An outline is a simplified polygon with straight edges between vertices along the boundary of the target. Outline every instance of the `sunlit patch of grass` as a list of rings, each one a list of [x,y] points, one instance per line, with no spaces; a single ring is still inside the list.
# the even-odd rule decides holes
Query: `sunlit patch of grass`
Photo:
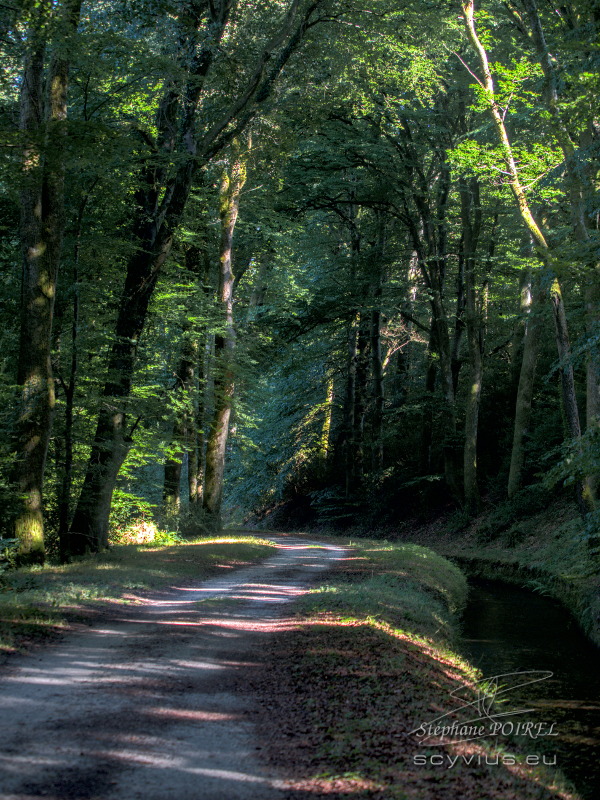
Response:
[[[299,599],[297,606],[299,613],[307,615],[328,611],[343,617],[374,618],[421,635],[447,640],[454,636],[454,613],[465,605],[467,593],[466,580],[460,570],[444,558],[426,548],[411,544],[393,544],[364,541],[355,545],[351,554],[332,575],[332,580]]]
[[[44,610],[13,602],[0,604],[0,653],[6,653],[13,652],[24,644],[53,638],[67,626],[66,620],[59,613],[52,609]]]
[[[5,572],[0,577],[0,650],[11,651],[24,648],[30,643],[65,628],[67,617],[72,615],[74,609],[80,609],[100,601],[132,602],[122,596],[128,591],[144,592],[205,579],[227,568],[252,563],[272,554],[275,545],[266,539],[246,535],[242,536],[206,536],[189,542],[164,546],[142,545],[117,545],[110,552],[75,561],[71,564],[36,566]]]

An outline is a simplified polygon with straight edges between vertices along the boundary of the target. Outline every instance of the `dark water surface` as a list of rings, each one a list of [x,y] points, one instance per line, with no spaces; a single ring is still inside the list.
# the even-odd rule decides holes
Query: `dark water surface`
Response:
[[[467,658],[482,671],[484,677],[528,670],[547,670],[553,673],[551,678],[510,693],[510,706],[534,710],[518,719],[555,723],[556,736],[539,738],[531,753],[541,750],[550,756],[556,754],[557,766],[575,785],[579,793],[590,800],[600,798],[600,650],[586,639],[569,613],[557,601],[504,583],[478,580],[471,582],[469,600],[463,619],[462,649]]]

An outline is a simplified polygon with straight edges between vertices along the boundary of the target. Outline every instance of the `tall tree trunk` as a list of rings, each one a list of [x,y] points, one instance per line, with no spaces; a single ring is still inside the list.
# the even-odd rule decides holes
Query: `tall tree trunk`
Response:
[[[479,493],[477,467],[477,449],[479,410],[483,377],[483,328],[480,309],[477,299],[476,272],[476,252],[481,224],[481,211],[479,199],[479,188],[476,178],[469,181],[462,179],[460,183],[461,203],[461,219],[463,236],[465,300],[465,319],[469,360],[469,380],[466,403],[465,424],[464,465],[463,471],[465,508],[469,514],[473,514],[478,510],[480,500]]]
[[[348,319],[346,331],[346,355],[345,388],[341,423],[334,449],[334,462],[341,467],[345,497],[350,498],[357,482],[356,477],[355,436],[357,427],[356,420],[356,397],[357,375],[358,338],[360,323],[360,314],[354,308]],[[357,212],[353,202],[349,207],[348,215],[341,218],[348,224],[350,250],[351,254],[349,276],[350,286],[355,287],[358,271],[358,263],[361,246],[361,236],[357,223]],[[360,301],[364,302],[364,286],[361,285]]]
[[[224,330],[215,336],[214,372],[215,376],[214,410],[206,447],[206,465],[203,507],[209,516],[211,526],[218,529],[221,525],[221,513],[225,459],[234,391],[234,371],[233,358],[235,346],[235,334],[233,312],[233,297],[234,279],[232,257],[234,232],[239,210],[240,195],[246,179],[246,169],[244,161],[237,152],[230,169],[223,177],[220,193],[221,245],[220,262],[219,297]]]
[[[395,368],[389,381],[392,406],[401,405],[406,399],[409,393],[412,358],[413,322],[415,304],[417,296],[418,254],[413,250],[409,263],[407,274],[407,290],[406,297],[401,314],[404,318],[404,334],[397,351]]]
[[[595,188],[579,161],[574,143],[561,114],[559,99],[559,77],[557,73],[556,60],[549,52],[535,0],[523,0],[529,20],[532,41],[545,79],[545,99],[552,123],[556,139],[563,153],[567,172],[573,228],[576,239],[589,250],[592,244],[589,229],[591,223],[586,208],[587,203],[593,199]],[[586,391],[587,397],[587,426],[596,424],[599,420],[600,372],[600,358],[597,348],[591,348],[587,361]],[[586,324],[589,331],[593,331],[600,319],[600,265],[595,260],[589,267],[584,290],[585,296]],[[564,341],[566,330],[562,321],[562,312],[557,308],[561,304],[553,299],[553,307],[560,318],[557,323],[559,350],[568,345],[568,340]],[[588,477],[583,489],[588,507],[593,507],[598,481]],[[572,406],[574,401],[574,389],[569,385],[563,390],[565,406]],[[567,418],[574,412],[566,410]],[[571,421],[569,427],[577,430]]]
[[[575,442],[580,442],[581,433],[575,391],[573,370],[566,317],[560,284],[554,270],[554,259],[541,229],[533,217],[525,192],[521,183],[504,120],[504,116],[497,102],[487,54],[477,34],[474,19],[474,0],[467,0],[462,7],[468,36],[478,56],[484,78],[481,84],[485,90],[487,102],[500,142],[509,178],[509,182],[523,222],[533,238],[540,258],[549,275],[550,283],[549,295],[552,307],[561,381],[562,398],[568,433]],[[576,481],[576,498],[581,514],[585,515],[593,506],[587,481]]]
[[[375,267],[372,272],[371,294],[372,298],[370,345],[371,351],[371,367],[373,387],[372,439],[372,467],[376,472],[383,468],[384,455],[383,440],[384,382],[381,343],[381,307],[385,249],[385,217],[380,213],[378,220],[378,237]]]
[[[523,355],[523,348],[527,327],[527,323],[532,305],[532,271],[529,265],[521,271],[519,283],[519,316],[514,328],[509,345],[510,363],[510,380],[512,396],[516,398]]]
[[[344,490],[346,497],[350,496],[354,483],[354,465],[352,441],[354,428],[356,371],[357,336],[357,321],[353,318],[348,322],[346,334],[346,361],[344,398],[342,410],[342,420],[336,443],[334,455],[334,461],[342,461],[341,468],[343,479]]]
[[[194,422],[186,428],[186,449],[188,456],[188,501],[192,507],[201,502],[203,487],[203,471],[200,467],[201,461],[198,445],[199,433]],[[195,419],[197,424],[198,417],[196,412]],[[200,397],[200,391],[197,396]]]
[[[373,453],[372,466],[375,471],[383,469],[384,457],[383,431],[384,387],[381,342],[381,311],[376,308],[371,313],[371,362],[373,386],[373,406],[372,421]]]
[[[117,476],[131,446],[133,430],[128,430],[127,414],[138,342],[143,330],[149,303],[161,268],[170,250],[172,234],[165,232],[155,242],[147,230],[148,250],[138,250],[130,260],[118,315],[115,341],[112,346],[108,366],[108,380],[103,389],[103,399],[84,482],[71,526],[69,548],[72,555],[102,551],[108,547],[109,515]],[[139,230],[139,238],[144,239],[144,233]]]
[[[443,401],[443,440],[442,444],[445,480],[451,495],[458,500],[462,495],[462,483],[460,479],[459,454],[456,441],[456,418],[455,397],[452,370],[452,350],[444,298],[447,255],[446,215],[449,190],[449,171],[442,154],[438,178],[434,210],[424,201],[429,189],[426,178],[421,174],[419,188],[413,198],[421,216],[420,227],[412,223],[411,232],[414,248],[418,255],[419,265],[423,279],[428,289],[431,312],[431,329],[429,347],[430,357],[438,356],[438,368],[428,370],[428,381],[432,379],[436,371],[441,386]],[[420,229],[427,244],[427,255],[423,251]]]
[[[52,11],[50,3],[45,2],[35,12],[36,18],[31,24],[20,97],[20,125],[24,141],[21,201],[21,241],[23,256],[20,337],[17,382],[20,388],[19,414],[15,432],[16,456],[13,478],[19,497],[20,506],[13,523],[15,536],[19,539],[19,558],[21,562],[44,561],[43,526],[43,481],[55,400],[50,353],[57,273],[60,260],[64,225],[64,149],[69,63],[65,55],[68,39],[77,29],[81,0],[68,0]],[[56,14],[58,34],[65,39],[56,43],[45,80],[47,93],[44,99],[45,26],[51,13]]]
[[[330,450],[330,439],[335,395],[334,378],[332,373],[328,378],[327,382],[326,395],[324,406],[324,414],[319,443],[319,459],[323,468],[323,472],[326,471]]]
[[[200,308],[189,306],[183,328],[183,343],[181,356],[176,373],[175,389],[178,395],[171,439],[173,452],[165,461],[163,500],[165,510],[168,515],[178,514],[181,506],[181,478],[184,460],[187,456],[188,465],[187,474],[188,481],[187,492],[189,503],[194,505],[202,495],[202,473],[199,469],[198,440],[203,422],[205,345],[207,334],[207,325],[203,322],[199,329],[189,318],[198,315]],[[205,301],[209,300],[214,291],[210,278],[210,260],[207,250],[192,243],[185,251],[185,266],[191,280],[201,289]],[[201,304],[204,311],[206,302]],[[202,459],[203,446],[200,450]]]
[[[525,313],[521,365],[517,388],[513,437],[508,484],[508,497],[512,498],[516,492],[522,488],[526,449],[526,444],[530,434],[530,425],[536,366],[539,348],[541,320],[539,318],[540,295],[539,276],[536,272],[535,281],[530,276],[527,303],[523,306],[523,298],[521,303],[522,309]]]
[[[370,339],[369,334],[369,317],[363,310],[359,315],[359,320],[357,337],[354,401],[352,442],[353,482],[352,489],[357,489],[362,485],[364,477],[364,443],[365,421],[367,406],[367,393]]]
[[[198,355],[198,399],[194,426],[190,431],[190,451],[194,456],[189,465],[190,472],[189,479],[189,493],[190,503],[201,507],[204,493],[205,471],[205,451],[206,439],[205,434],[207,399],[209,394],[214,394],[212,376],[208,369],[209,356],[212,356],[212,349],[213,338],[211,334],[206,334]]]
[[[75,233],[75,243],[73,259],[72,290],[71,347],[68,381],[60,380],[65,396],[65,416],[64,441],[65,447],[63,473],[61,484],[58,494],[59,522],[58,528],[60,556],[61,561],[67,561],[69,556],[68,537],[73,471],[73,450],[74,402],[79,365],[78,351],[79,315],[79,265],[84,215],[90,196],[91,188],[84,196],[80,202]]]
[[[198,361],[198,348],[196,334],[192,331],[187,331],[182,355],[178,365],[176,376],[176,391],[178,395],[178,402],[172,435],[172,446],[178,450],[168,456],[165,462],[163,501],[166,513],[171,516],[179,513],[181,505],[181,478],[183,463],[183,457],[186,451],[190,455],[187,445],[190,441],[189,431],[194,425],[193,391],[195,387],[196,369]],[[189,458],[188,463],[188,469],[191,474],[193,466],[193,459]]]
[[[433,447],[433,415],[434,397],[437,373],[437,363],[434,356],[435,350],[435,345],[433,341],[433,329],[430,336],[427,354],[427,362],[424,391],[425,395],[421,426],[420,457],[420,473],[423,475],[429,475],[433,470],[432,445]]]
[[[441,382],[443,397],[444,427],[443,451],[445,480],[449,490],[453,497],[458,500],[462,495],[462,489],[459,471],[458,454],[456,440],[456,416],[455,399],[452,376],[450,342],[447,319],[444,306],[441,289],[436,287],[431,296],[432,319],[432,329],[435,333],[433,340],[439,360],[439,369],[438,374]]]
[[[465,244],[463,235],[460,242],[458,257],[458,265],[456,283],[456,304],[454,334],[452,339],[451,356],[451,365],[453,388],[455,397],[458,389],[460,371],[462,366],[461,350],[466,326],[465,323]]]

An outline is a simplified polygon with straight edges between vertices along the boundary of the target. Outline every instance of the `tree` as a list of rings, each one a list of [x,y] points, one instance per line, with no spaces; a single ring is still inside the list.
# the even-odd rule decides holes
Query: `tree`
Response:
[[[21,504],[13,522],[15,535],[19,540],[19,557],[22,562],[42,561],[44,557],[43,482],[55,400],[50,353],[57,277],[61,256],[64,226],[65,139],[66,135],[67,97],[70,61],[67,54],[78,25],[81,0],[66,0],[59,4],[44,2],[33,7],[28,19],[28,32],[21,84],[20,111],[20,128],[23,138],[21,197],[21,246],[23,257],[20,334],[17,380],[20,390],[18,419],[15,432],[16,456],[13,478]],[[48,42],[48,30],[52,31],[52,46]],[[46,66],[46,50],[50,50],[48,66]]]
[[[559,361],[563,405],[569,434],[575,440],[579,440],[581,435],[567,322],[561,288],[556,272],[555,260],[544,235],[532,213],[519,176],[511,144],[508,136],[503,114],[496,100],[494,85],[487,54],[477,34],[474,16],[474,4],[471,0],[462,6],[468,38],[477,54],[484,78],[480,83],[485,92],[486,99],[500,142],[511,188],[524,224],[532,236],[541,260],[548,273],[549,294],[552,305]],[[585,485],[578,485],[577,489],[578,503],[583,514],[590,510],[591,499]]]
[[[224,171],[219,196],[220,204],[219,215],[221,227],[218,298],[221,308],[221,328],[215,336],[214,370],[215,374],[214,393],[214,410],[207,441],[205,485],[203,495],[203,507],[209,515],[213,526],[219,528],[221,524],[221,510],[225,457],[234,392],[234,367],[235,333],[233,311],[233,300],[235,280],[233,272],[233,238],[239,210],[240,196],[246,180],[246,154],[240,154],[238,142],[234,142],[229,168]]]
[[[164,91],[156,113],[157,136],[153,140],[144,133],[147,145],[135,198],[131,235],[136,244],[128,263],[116,327],[115,341],[108,361],[108,379],[103,390],[103,400],[85,479],[72,523],[71,552],[102,551],[108,544],[108,522],[112,495],[119,470],[132,443],[127,421],[127,400],[130,396],[137,343],[143,331],[150,300],[161,269],[169,254],[200,164],[206,164],[216,157],[231,140],[245,129],[272,91],[280,72],[301,43],[307,30],[318,21],[317,12],[325,0],[314,0],[300,10],[300,2],[294,0],[274,34],[263,43],[256,61],[252,66],[240,65],[247,78],[216,117],[211,114],[208,124],[201,124],[207,117],[204,111],[213,105],[209,79],[225,56],[218,46],[228,29],[232,7],[230,0],[222,0],[209,6],[200,1],[180,5],[177,21],[177,39],[179,50],[179,71]]]

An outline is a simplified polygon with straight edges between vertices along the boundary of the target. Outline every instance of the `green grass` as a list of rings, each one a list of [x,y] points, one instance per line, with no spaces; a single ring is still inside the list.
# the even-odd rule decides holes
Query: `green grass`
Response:
[[[327,611],[348,619],[373,619],[385,622],[397,628],[423,636],[447,640],[451,639],[455,632],[454,614],[464,607],[467,595],[467,582],[461,571],[446,559],[429,549],[412,544],[393,544],[365,540],[354,544],[352,560],[345,563],[344,571],[333,572],[334,579],[299,599],[297,606],[299,612],[307,615]]]
[[[258,561],[272,553],[274,546],[272,542],[252,536],[205,536],[188,543],[163,546],[141,545],[116,546],[108,553],[90,557],[65,565],[36,566],[3,572],[0,576],[0,652],[23,649],[35,641],[50,637],[67,626],[69,619],[77,618],[77,613],[101,601],[133,602],[132,594],[167,588],[173,585],[202,580],[241,565]]]

